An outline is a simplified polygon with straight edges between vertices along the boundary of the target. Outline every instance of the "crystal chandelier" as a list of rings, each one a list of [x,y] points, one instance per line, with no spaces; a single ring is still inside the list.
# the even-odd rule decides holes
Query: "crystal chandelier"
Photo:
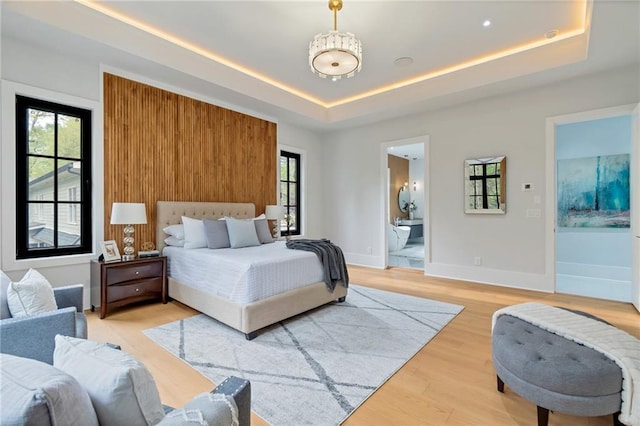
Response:
[[[355,73],[360,71],[362,66],[362,43],[351,33],[342,33],[337,31],[337,12],[342,9],[343,4],[342,0],[328,0],[329,9],[333,11],[334,15],[334,25],[333,30],[326,34],[320,34],[316,35],[309,45],[309,64],[313,72],[324,78],[330,77],[334,81],[346,76],[348,78],[354,76]]]

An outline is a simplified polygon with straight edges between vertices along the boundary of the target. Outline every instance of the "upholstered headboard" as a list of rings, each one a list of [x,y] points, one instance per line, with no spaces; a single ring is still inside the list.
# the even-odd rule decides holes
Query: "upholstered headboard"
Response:
[[[169,236],[162,231],[166,226],[181,223],[181,217],[184,216],[196,219],[204,219],[202,218],[217,219],[223,217],[232,217],[242,219],[255,218],[255,205],[251,203],[200,202],[168,201],[158,201],[156,212],[156,249],[160,251],[165,247],[164,239]]]

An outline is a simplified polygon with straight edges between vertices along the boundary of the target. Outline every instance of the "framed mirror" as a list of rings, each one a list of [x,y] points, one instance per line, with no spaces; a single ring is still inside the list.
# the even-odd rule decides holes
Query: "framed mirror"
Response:
[[[465,213],[488,214],[506,214],[506,156],[498,156],[500,157],[481,158],[465,160],[464,172],[465,182]]]
[[[398,194],[398,205],[401,211],[405,212],[409,211],[410,195],[409,190],[405,187],[401,187]]]

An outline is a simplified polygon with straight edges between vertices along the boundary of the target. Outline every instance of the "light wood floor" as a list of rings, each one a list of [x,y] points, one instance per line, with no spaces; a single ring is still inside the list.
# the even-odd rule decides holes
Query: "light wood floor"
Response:
[[[496,392],[496,381],[491,359],[490,327],[492,313],[502,307],[526,301],[536,301],[590,312],[640,338],[640,314],[629,304],[566,295],[541,293],[423,276],[422,272],[399,269],[381,270],[349,266],[351,283],[464,305],[464,310],[431,341],[348,418],[344,425],[536,425],[536,408],[507,389],[504,395]],[[144,363],[152,373],[158,385],[163,403],[180,407],[198,393],[210,390],[213,384],[182,361],[162,349],[144,335],[142,330],[194,315],[195,311],[175,301],[165,305],[157,303],[123,308],[115,311],[101,321],[96,314],[89,312],[89,339],[117,343]],[[548,425],[611,425],[611,416],[597,417],[574,417],[552,412]],[[251,421],[256,425],[267,424],[254,414]]]

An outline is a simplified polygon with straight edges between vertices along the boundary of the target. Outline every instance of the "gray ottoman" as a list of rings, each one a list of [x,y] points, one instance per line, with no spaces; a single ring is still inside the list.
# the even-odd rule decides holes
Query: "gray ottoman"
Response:
[[[597,416],[613,414],[613,425],[621,425],[617,418],[621,405],[622,375],[620,368],[611,360],[599,352],[544,330],[520,319],[507,315],[501,315],[494,325],[492,340],[493,362],[497,375],[498,391],[503,392],[506,383],[514,392],[538,406],[538,426],[547,426],[549,410],[577,416]]]

